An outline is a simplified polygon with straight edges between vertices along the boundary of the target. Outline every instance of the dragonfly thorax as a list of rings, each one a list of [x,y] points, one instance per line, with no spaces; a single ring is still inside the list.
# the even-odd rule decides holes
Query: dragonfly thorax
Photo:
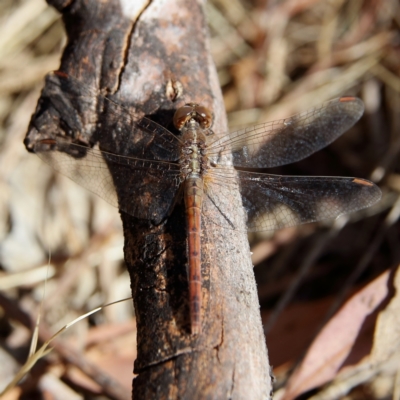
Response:
[[[180,161],[181,167],[181,175],[183,179],[190,177],[194,177],[201,176],[207,167],[208,161],[205,155],[206,143],[206,135],[198,123],[194,119],[190,119],[182,129],[182,134],[181,138],[182,140]]]

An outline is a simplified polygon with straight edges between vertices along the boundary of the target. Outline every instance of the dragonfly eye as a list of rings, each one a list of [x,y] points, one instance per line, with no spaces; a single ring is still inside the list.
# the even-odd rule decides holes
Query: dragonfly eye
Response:
[[[184,106],[179,108],[175,113],[173,118],[173,122],[175,126],[178,130],[181,130],[187,121],[191,118],[191,114],[194,108],[190,105],[188,104]]]
[[[194,119],[203,129],[211,127],[212,121],[212,113],[207,108],[194,103],[189,103],[184,106],[179,108],[175,113],[173,120],[174,125],[177,129],[181,130],[184,126],[189,120]]]
[[[196,112],[196,116],[195,118],[199,123],[202,128],[210,128],[212,121],[213,117],[211,111],[205,107],[197,105],[194,109],[195,114]]]

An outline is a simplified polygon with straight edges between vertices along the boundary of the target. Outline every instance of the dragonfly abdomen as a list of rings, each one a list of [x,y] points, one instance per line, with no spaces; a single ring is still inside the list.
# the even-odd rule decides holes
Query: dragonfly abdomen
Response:
[[[185,181],[185,203],[187,219],[188,245],[189,280],[189,295],[191,327],[192,334],[201,334],[201,306],[202,302],[201,281],[201,212],[203,197],[203,181],[196,173],[195,176],[189,176]]]

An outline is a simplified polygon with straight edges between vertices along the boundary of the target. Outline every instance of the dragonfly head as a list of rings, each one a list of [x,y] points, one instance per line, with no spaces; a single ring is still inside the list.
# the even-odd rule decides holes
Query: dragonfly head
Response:
[[[189,103],[179,108],[175,113],[173,120],[175,127],[180,130],[191,120],[195,120],[203,129],[209,128],[212,123],[212,114],[210,110],[205,107],[199,105],[195,103]]]

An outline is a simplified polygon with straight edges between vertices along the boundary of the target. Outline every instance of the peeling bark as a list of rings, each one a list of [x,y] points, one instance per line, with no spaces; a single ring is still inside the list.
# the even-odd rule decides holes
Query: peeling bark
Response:
[[[138,375],[133,382],[133,399],[267,399],[271,389],[268,361],[247,237],[245,233],[204,226],[202,234],[202,269],[203,281],[202,334],[197,337],[190,334],[188,295],[186,244],[186,227],[183,202],[178,200],[167,221],[156,225],[121,212],[125,238],[125,259],[130,274],[138,327],[138,357],[133,371]],[[200,1],[157,0],[150,2],[130,2],[78,0],[66,2],[49,0],[63,15],[69,40],[63,56],[60,69],[103,94],[122,104],[138,116],[145,115],[170,129],[174,111],[187,102],[198,102],[213,110],[215,121],[213,129],[216,133],[227,131],[226,117],[216,71],[209,52],[205,19]],[[118,123],[101,102],[83,103],[78,112],[84,125],[78,140],[90,143],[99,142],[104,147],[123,154],[124,145],[123,136],[110,129]],[[68,130],[61,127],[51,110],[52,105],[42,101],[30,124],[40,131],[57,127],[56,132],[63,131],[68,136]],[[238,218],[244,225],[239,193],[226,193],[227,205],[238,210]],[[31,128],[26,140],[27,147],[36,140],[35,133]]]

